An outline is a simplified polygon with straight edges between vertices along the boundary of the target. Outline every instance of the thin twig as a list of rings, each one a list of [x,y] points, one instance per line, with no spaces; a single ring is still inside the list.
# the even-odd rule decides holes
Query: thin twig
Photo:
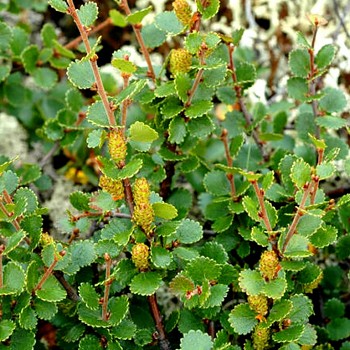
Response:
[[[77,293],[73,287],[67,282],[62,271],[58,271],[58,270],[52,272],[55,277],[61,284],[66,291],[69,299],[75,302],[78,302],[80,299],[79,295]]]
[[[228,141],[228,136],[227,138],[228,133],[227,129],[222,130],[221,139],[224,145],[226,158],[228,167],[232,167],[233,165],[233,160],[230,153]],[[234,199],[236,196],[236,192],[234,180],[234,175],[230,173],[228,174],[226,174],[226,176],[229,181],[231,189],[231,197]]]
[[[264,199],[264,190],[259,188],[258,184],[256,180],[250,182],[252,183],[252,184],[259,202],[260,207],[261,211],[260,211],[259,215],[262,219],[263,220],[265,225],[268,232],[270,232],[273,230],[272,229],[269,218],[267,213],[265,204]]]
[[[105,286],[103,301],[102,306],[102,320],[107,321],[109,317],[108,308],[109,293],[110,291],[111,281],[110,277],[111,267],[112,261],[109,255],[110,254],[105,253],[104,257],[106,264],[105,283],[104,282]]]
[[[163,323],[162,317],[159,310],[155,294],[151,294],[153,295],[147,296],[153,318],[155,322],[158,335],[159,345],[161,350],[171,350],[170,342],[167,339]]]
[[[134,24],[136,25],[132,25],[136,38],[141,48],[141,50],[146,61],[148,68],[148,70],[147,75],[151,78],[154,83],[156,82],[154,69],[150,58],[150,55],[144,42],[141,32],[142,25],[140,24]],[[131,13],[127,0],[122,0],[121,4],[120,5],[124,10],[126,14],[126,15],[130,15]]]
[[[3,253],[5,249],[5,247],[2,243],[2,245],[0,245],[0,288],[3,288]]]
[[[348,30],[346,26],[346,21],[345,23],[344,19],[348,13],[350,8],[350,0],[348,3],[345,9],[346,10],[342,10],[343,16],[344,17],[342,17],[338,4],[336,0],[333,0],[333,4],[335,13],[339,20],[340,24],[340,25],[343,29],[348,39],[349,37],[350,39],[350,35]]]
[[[111,126],[115,126],[116,124],[114,113],[108,100],[107,94],[104,88],[102,80],[97,63],[97,59],[98,57],[96,53],[90,58],[90,62],[95,79],[97,90],[102,102],[110,124]],[[88,37],[87,31],[81,22],[74,5],[73,0],[67,0],[69,6],[68,11],[76,24],[86,49],[87,55],[90,56],[92,51]]]

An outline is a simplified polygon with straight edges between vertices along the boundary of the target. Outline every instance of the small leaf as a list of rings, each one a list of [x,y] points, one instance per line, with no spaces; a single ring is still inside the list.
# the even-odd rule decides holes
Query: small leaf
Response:
[[[238,46],[239,42],[240,42],[245,30],[244,28],[239,28],[241,29],[234,30],[232,33],[232,43],[236,46]]]
[[[180,349],[183,350],[194,350],[192,349],[201,350],[211,350],[213,345],[213,343],[209,335],[200,331],[201,330],[191,330],[187,333],[183,335],[185,336],[180,340]]]
[[[52,6],[56,11],[66,13],[68,8],[66,1],[62,0],[49,0],[48,2],[50,6]]]
[[[219,277],[221,270],[220,265],[216,263],[213,259],[211,259],[204,257],[199,257],[192,260],[188,263],[186,267],[185,272],[195,283],[202,284],[203,282],[215,280]]]
[[[215,170],[210,172],[209,172],[205,175],[203,183],[206,189],[206,191],[214,195],[218,196],[222,196],[229,195],[230,193],[230,184],[228,179],[226,175],[223,171]]]
[[[29,330],[34,329],[36,326],[38,321],[36,315],[35,311],[30,307],[25,307],[21,312],[19,316],[19,323],[22,328]]]
[[[246,62],[241,62],[241,61],[236,64],[236,69],[237,83],[241,85],[247,83],[253,83],[256,79],[256,71],[255,66],[251,64]]]
[[[301,258],[311,256],[312,254],[308,249],[309,244],[309,240],[305,237],[300,235],[294,234],[290,240],[288,244],[284,253],[284,256],[288,258]]]
[[[189,107],[185,109],[185,115],[189,118],[196,118],[201,116],[207,113],[213,108],[213,104],[211,101],[205,100],[206,101],[201,100],[197,100],[197,101],[192,102],[190,106]]]
[[[320,180],[323,180],[328,178],[334,175],[336,169],[333,163],[327,163],[323,162],[322,164],[317,165],[316,170],[316,175],[319,176]]]
[[[96,102],[89,106],[88,110],[87,111],[87,120],[92,124],[101,127],[109,127],[110,125],[108,117],[102,101],[96,101]]]
[[[96,3],[91,1],[80,6],[80,8],[76,11],[80,20],[85,27],[90,27],[98,17],[98,8]]]
[[[143,272],[141,273],[136,275],[132,280],[130,284],[130,289],[132,293],[146,296],[147,295],[151,295],[155,293],[156,291],[160,286],[162,282],[162,279],[160,274],[156,272]]]
[[[203,236],[203,230],[199,223],[193,220],[189,219],[184,219],[181,223],[177,228],[175,233],[176,237],[179,241],[180,242],[184,244],[191,244],[196,242],[200,240]]]
[[[11,340],[11,349],[15,350],[19,349],[24,350],[31,350],[34,348],[34,344],[36,343],[35,335],[32,331],[25,330],[19,327],[16,327],[16,328],[12,335]]]
[[[99,301],[100,297],[90,283],[82,283],[79,287],[79,294],[82,299],[82,300],[86,305],[89,308],[93,310],[97,310],[99,307]]]
[[[154,265],[158,268],[165,268],[171,264],[172,260],[172,254],[166,249],[162,247],[152,247],[151,250],[151,260]]]
[[[166,40],[167,37],[166,32],[160,29],[153,23],[152,23],[142,27],[141,33],[146,46],[150,48],[154,48],[159,46],[163,44]]]
[[[336,341],[349,338],[350,336],[350,319],[346,318],[342,317],[344,318],[337,318],[333,320],[331,320],[331,322],[327,324],[326,328],[328,332],[329,336],[330,339]]]
[[[324,91],[325,95],[320,99],[319,104],[320,109],[321,109],[329,113],[338,112],[339,112],[343,111],[347,104],[347,102],[344,94],[341,90],[334,88],[325,88]]]
[[[133,74],[137,69],[136,65],[132,62],[128,60],[121,58],[113,58],[111,63],[113,67],[114,67],[120,70],[122,73]]]
[[[130,140],[138,142],[151,142],[155,141],[158,137],[158,133],[152,128],[146,124],[142,122],[137,121],[131,125],[130,128]]]
[[[238,305],[230,312],[228,321],[235,331],[236,333],[244,335],[252,331],[259,321],[256,318],[256,312],[251,309],[248,303],[243,303]]]
[[[327,44],[322,47],[317,53],[315,57],[315,62],[319,70],[328,67],[326,66],[330,65],[335,55],[335,50],[336,52],[335,46],[330,44]]]
[[[306,182],[310,181],[311,177],[311,169],[310,165],[303,160],[299,159],[293,163],[290,176],[295,185],[299,188],[302,188],[306,183]]]
[[[305,101],[306,98],[308,93],[309,93],[309,89],[307,81],[305,78],[297,77],[293,77],[289,79],[288,78],[287,85],[288,95],[292,98],[301,101]]]
[[[177,217],[178,213],[176,208],[172,205],[167,203],[161,202],[157,202],[152,204],[153,211],[154,209],[155,216],[164,219],[171,220]]]
[[[189,121],[187,124],[187,129],[190,135],[202,139],[206,137],[213,131],[215,126],[211,119],[208,115],[203,115],[203,116],[191,119]]]
[[[289,55],[289,66],[292,72],[295,76],[305,78],[307,77],[309,72],[310,72],[310,57],[308,52],[307,49],[303,48],[304,49],[296,49],[292,51]]]
[[[284,343],[296,341],[300,338],[304,331],[305,326],[303,325],[292,325],[287,328],[274,334],[273,335],[272,337],[274,341]]]
[[[155,19],[155,24],[161,31],[165,32],[170,35],[176,35],[182,32],[183,28],[183,25],[179,20],[176,15],[173,11],[166,11],[157,15]]]
[[[339,300],[340,299],[332,298],[327,301],[324,306],[324,310],[325,316],[326,316],[331,319],[334,319],[343,317],[345,314],[345,307],[344,303]]]
[[[127,22],[134,25],[139,24],[141,23],[144,17],[152,11],[152,6],[148,6],[147,8],[137,11],[131,14],[126,17]]]
[[[80,211],[89,211],[90,209],[89,203],[90,201],[90,195],[82,192],[80,191],[75,191],[77,192],[72,192],[69,197],[70,202],[74,208]]]
[[[34,304],[34,308],[37,315],[40,319],[48,320],[52,319],[55,314],[57,313],[58,309],[57,304],[54,302],[48,302],[40,299],[36,299]]]
[[[187,291],[192,291],[195,287],[195,285],[191,279],[181,274],[177,274],[170,283],[169,286],[171,289],[173,293],[185,295]]]
[[[53,275],[50,275],[46,280],[43,285],[41,289],[35,291],[36,295],[41,299],[45,301],[55,302],[63,300],[66,296],[66,292],[61,285]]]
[[[16,327],[15,323],[11,320],[6,319],[2,319],[0,322],[0,341],[2,342],[8,339],[11,335],[15,329]]]
[[[124,340],[128,340],[132,339],[135,335],[137,328],[137,327],[134,322],[128,319],[124,318],[121,322],[121,323],[114,327],[111,331],[112,335],[120,339]]]
[[[119,27],[123,27],[127,26],[128,22],[127,24],[126,18],[124,15],[117,10],[115,9],[113,9],[109,11],[109,17],[110,17],[113,24],[114,25]]]
[[[332,129],[337,130],[347,126],[347,121],[344,119],[339,117],[333,116],[324,116],[320,117],[317,117],[315,121],[318,126],[328,129]]]
[[[305,36],[302,32],[297,32],[297,43],[302,46],[305,46],[307,48],[311,48],[311,46]]]
[[[205,2],[199,1],[201,0],[196,0],[197,7],[199,12],[202,14],[204,20],[205,19],[209,19],[216,15],[219,10],[220,5],[220,1],[218,0],[212,0]]]
[[[102,145],[105,134],[102,129],[95,129],[90,132],[87,138],[87,145],[90,149],[91,148],[101,147]]]
[[[136,158],[127,163],[127,165],[122,169],[121,169],[118,175],[118,179],[123,179],[130,178],[137,174],[140,170],[142,167],[143,163],[142,159],[141,159]]]
[[[171,143],[175,143],[179,144],[183,142],[187,133],[186,123],[182,117],[178,116],[176,116],[176,117],[172,119],[169,125],[169,140]]]
[[[67,70],[67,74],[68,78],[72,84],[80,89],[89,89],[95,81],[95,78],[92,70],[91,65],[89,60],[76,60],[70,64]]]
[[[311,300],[306,296],[301,294],[298,294],[291,297],[290,300],[292,303],[292,308],[289,314],[288,313],[288,317],[292,322],[293,323],[302,323],[306,322],[311,314],[313,314],[313,305]]]
[[[57,73],[53,70],[49,68],[45,67],[40,67],[35,70],[32,75],[36,84],[41,88],[45,90],[48,90],[53,88],[56,83],[57,83],[58,79]]]
[[[271,325],[275,322],[278,322],[283,320],[288,314],[291,311],[292,307],[292,302],[288,300],[279,300],[274,302],[273,306],[270,311],[269,314],[267,321],[269,325]]]
[[[3,271],[3,285],[0,289],[0,295],[19,294],[23,289],[25,281],[25,274],[22,267],[18,264],[14,262],[10,261],[4,266]]]
[[[307,213],[301,217],[297,225],[297,233],[305,237],[308,237],[317,231],[320,227],[322,223],[322,221],[321,217]]]
[[[265,282],[259,271],[247,269],[241,271],[239,278],[239,285],[242,290],[243,291],[248,295],[257,295],[261,293],[264,287],[265,283]]]
[[[268,298],[277,299],[281,299],[285,293],[287,289],[287,282],[285,278],[279,277],[266,283],[263,288],[262,293],[268,297]]]

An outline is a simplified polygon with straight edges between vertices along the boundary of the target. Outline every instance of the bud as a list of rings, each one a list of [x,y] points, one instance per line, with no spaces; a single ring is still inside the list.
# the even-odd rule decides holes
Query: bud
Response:
[[[122,131],[118,129],[113,129],[108,135],[109,140],[108,145],[109,152],[112,159],[116,162],[124,161],[126,156],[127,148],[127,147]]]
[[[248,296],[248,302],[251,309],[260,315],[264,316],[267,314],[268,310],[268,303],[267,298],[263,295],[259,294],[261,295],[253,296]]]
[[[255,328],[252,336],[253,340],[253,346],[255,350],[263,350],[267,348],[268,348],[269,344],[268,342],[270,333],[268,328],[264,328],[260,322]]]
[[[151,204],[149,202],[147,203],[142,203],[134,207],[134,210],[133,214],[132,219],[135,223],[136,224],[141,227],[146,234],[150,233],[152,229],[152,225],[154,218],[154,211]]]
[[[170,70],[173,75],[175,75],[179,73],[186,73],[190,70],[192,62],[192,56],[186,49],[180,48],[178,49],[174,49],[171,51],[170,58]]]
[[[123,184],[121,180],[115,180],[108,177],[104,175],[102,175],[99,180],[99,186],[105,191],[111,194],[112,198],[116,201],[124,198],[124,189]]]
[[[174,0],[173,5],[174,11],[177,17],[184,26],[188,26],[191,24],[192,14],[191,8],[186,0]]]
[[[136,267],[140,270],[147,270],[149,265],[148,261],[149,255],[149,248],[146,244],[142,243],[136,243],[132,248],[132,260]]]
[[[273,251],[264,251],[261,256],[259,263],[259,268],[262,275],[266,280],[270,280],[275,279],[279,270],[279,262],[277,254]]]

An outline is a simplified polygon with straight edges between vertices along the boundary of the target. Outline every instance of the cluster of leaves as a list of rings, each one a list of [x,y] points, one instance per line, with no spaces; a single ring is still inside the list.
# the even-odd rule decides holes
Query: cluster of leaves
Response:
[[[31,44],[29,28],[0,21],[1,86],[0,98],[6,112],[17,117],[45,148],[71,155],[73,169],[80,172],[87,189],[70,194],[71,211],[60,221],[60,230],[70,238],[59,242],[46,233],[46,209],[40,206],[37,194],[50,188],[50,181],[38,164],[21,164],[3,155],[0,160],[0,292],[1,298],[0,349],[44,349],[37,330],[44,324],[54,325],[57,333],[56,345],[63,349],[192,349],[262,349],[349,348],[350,320],[346,315],[344,293],[348,291],[349,267],[345,260],[349,257],[350,194],[344,195],[336,201],[328,197],[321,185],[349,169],[348,146],[342,136],[346,133],[347,121],[341,115],[347,105],[342,90],[328,87],[320,89],[318,84],[332,63],[336,48],[326,44],[316,53],[314,45],[318,27],[325,24],[320,16],[309,16],[314,37],[311,42],[298,32],[297,48],[289,54],[290,75],[286,95],[279,102],[248,104],[245,99],[246,91],[254,85],[258,75],[251,50],[239,46],[244,30],[236,30],[229,36],[202,30],[202,21],[213,21],[219,9],[219,0],[197,1],[190,6],[185,0],[174,0],[174,10],[156,14],[152,22],[143,26],[141,22],[153,8],[131,12],[126,0],[116,1],[120,8],[110,10],[110,22],[117,27],[132,26],[148,67],[140,67],[130,59],[130,53],[123,49],[113,52],[110,62],[123,79],[124,86],[118,90],[97,65],[101,39],[88,37],[99,13],[96,2],[87,2],[76,10],[72,1],[49,0],[52,8],[74,18],[84,45],[72,48],[62,45],[53,24],[47,22],[40,31],[41,43]],[[149,52],[167,42],[182,46],[171,50],[161,67],[153,64]],[[47,3],[38,1],[33,3],[10,1],[2,10],[19,13],[23,7],[45,12]],[[181,306],[158,302],[163,294],[171,294]],[[87,99],[83,91],[93,90],[93,98]],[[345,171],[336,168],[339,160],[344,164]],[[325,302],[319,307],[318,298]]]

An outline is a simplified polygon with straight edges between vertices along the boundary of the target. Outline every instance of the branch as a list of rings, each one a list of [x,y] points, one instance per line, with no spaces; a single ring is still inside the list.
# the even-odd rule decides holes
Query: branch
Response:
[[[221,139],[224,145],[226,158],[227,160],[227,165],[230,167],[234,166],[233,165],[233,160],[230,153],[228,142],[228,136],[227,138],[228,133],[227,129],[222,130]],[[234,180],[234,175],[232,174],[226,174],[226,176],[229,181],[231,189],[231,197],[234,199],[236,196],[236,192]]]
[[[267,230],[270,232],[272,231],[272,228],[268,217],[264,200],[264,190],[259,188],[259,187],[256,180],[250,182],[252,183],[252,184],[258,199],[261,210],[259,214],[259,215],[262,219],[263,220]]]
[[[64,275],[62,271],[53,271],[53,274],[55,277],[61,284],[66,291],[67,293],[68,298],[75,302],[77,302],[81,299],[80,298],[74,288],[65,280]]]
[[[98,56],[95,54],[90,58],[90,62],[95,79],[98,94],[100,97],[102,102],[110,124],[112,126],[116,125],[115,117],[112,109],[109,103],[106,91],[105,91],[100,73],[98,68],[97,61]],[[81,22],[74,5],[73,0],[67,0],[69,6],[68,11],[71,16],[76,24],[83,42],[86,48],[87,56],[91,55],[92,51],[88,38],[88,32]]]
[[[105,285],[104,295],[103,299],[102,308],[102,320],[107,321],[109,318],[108,307],[108,303],[110,287],[111,283],[110,274],[112,261],[109,255],[110,254],[105,253],[104,257],[106,264]]]

